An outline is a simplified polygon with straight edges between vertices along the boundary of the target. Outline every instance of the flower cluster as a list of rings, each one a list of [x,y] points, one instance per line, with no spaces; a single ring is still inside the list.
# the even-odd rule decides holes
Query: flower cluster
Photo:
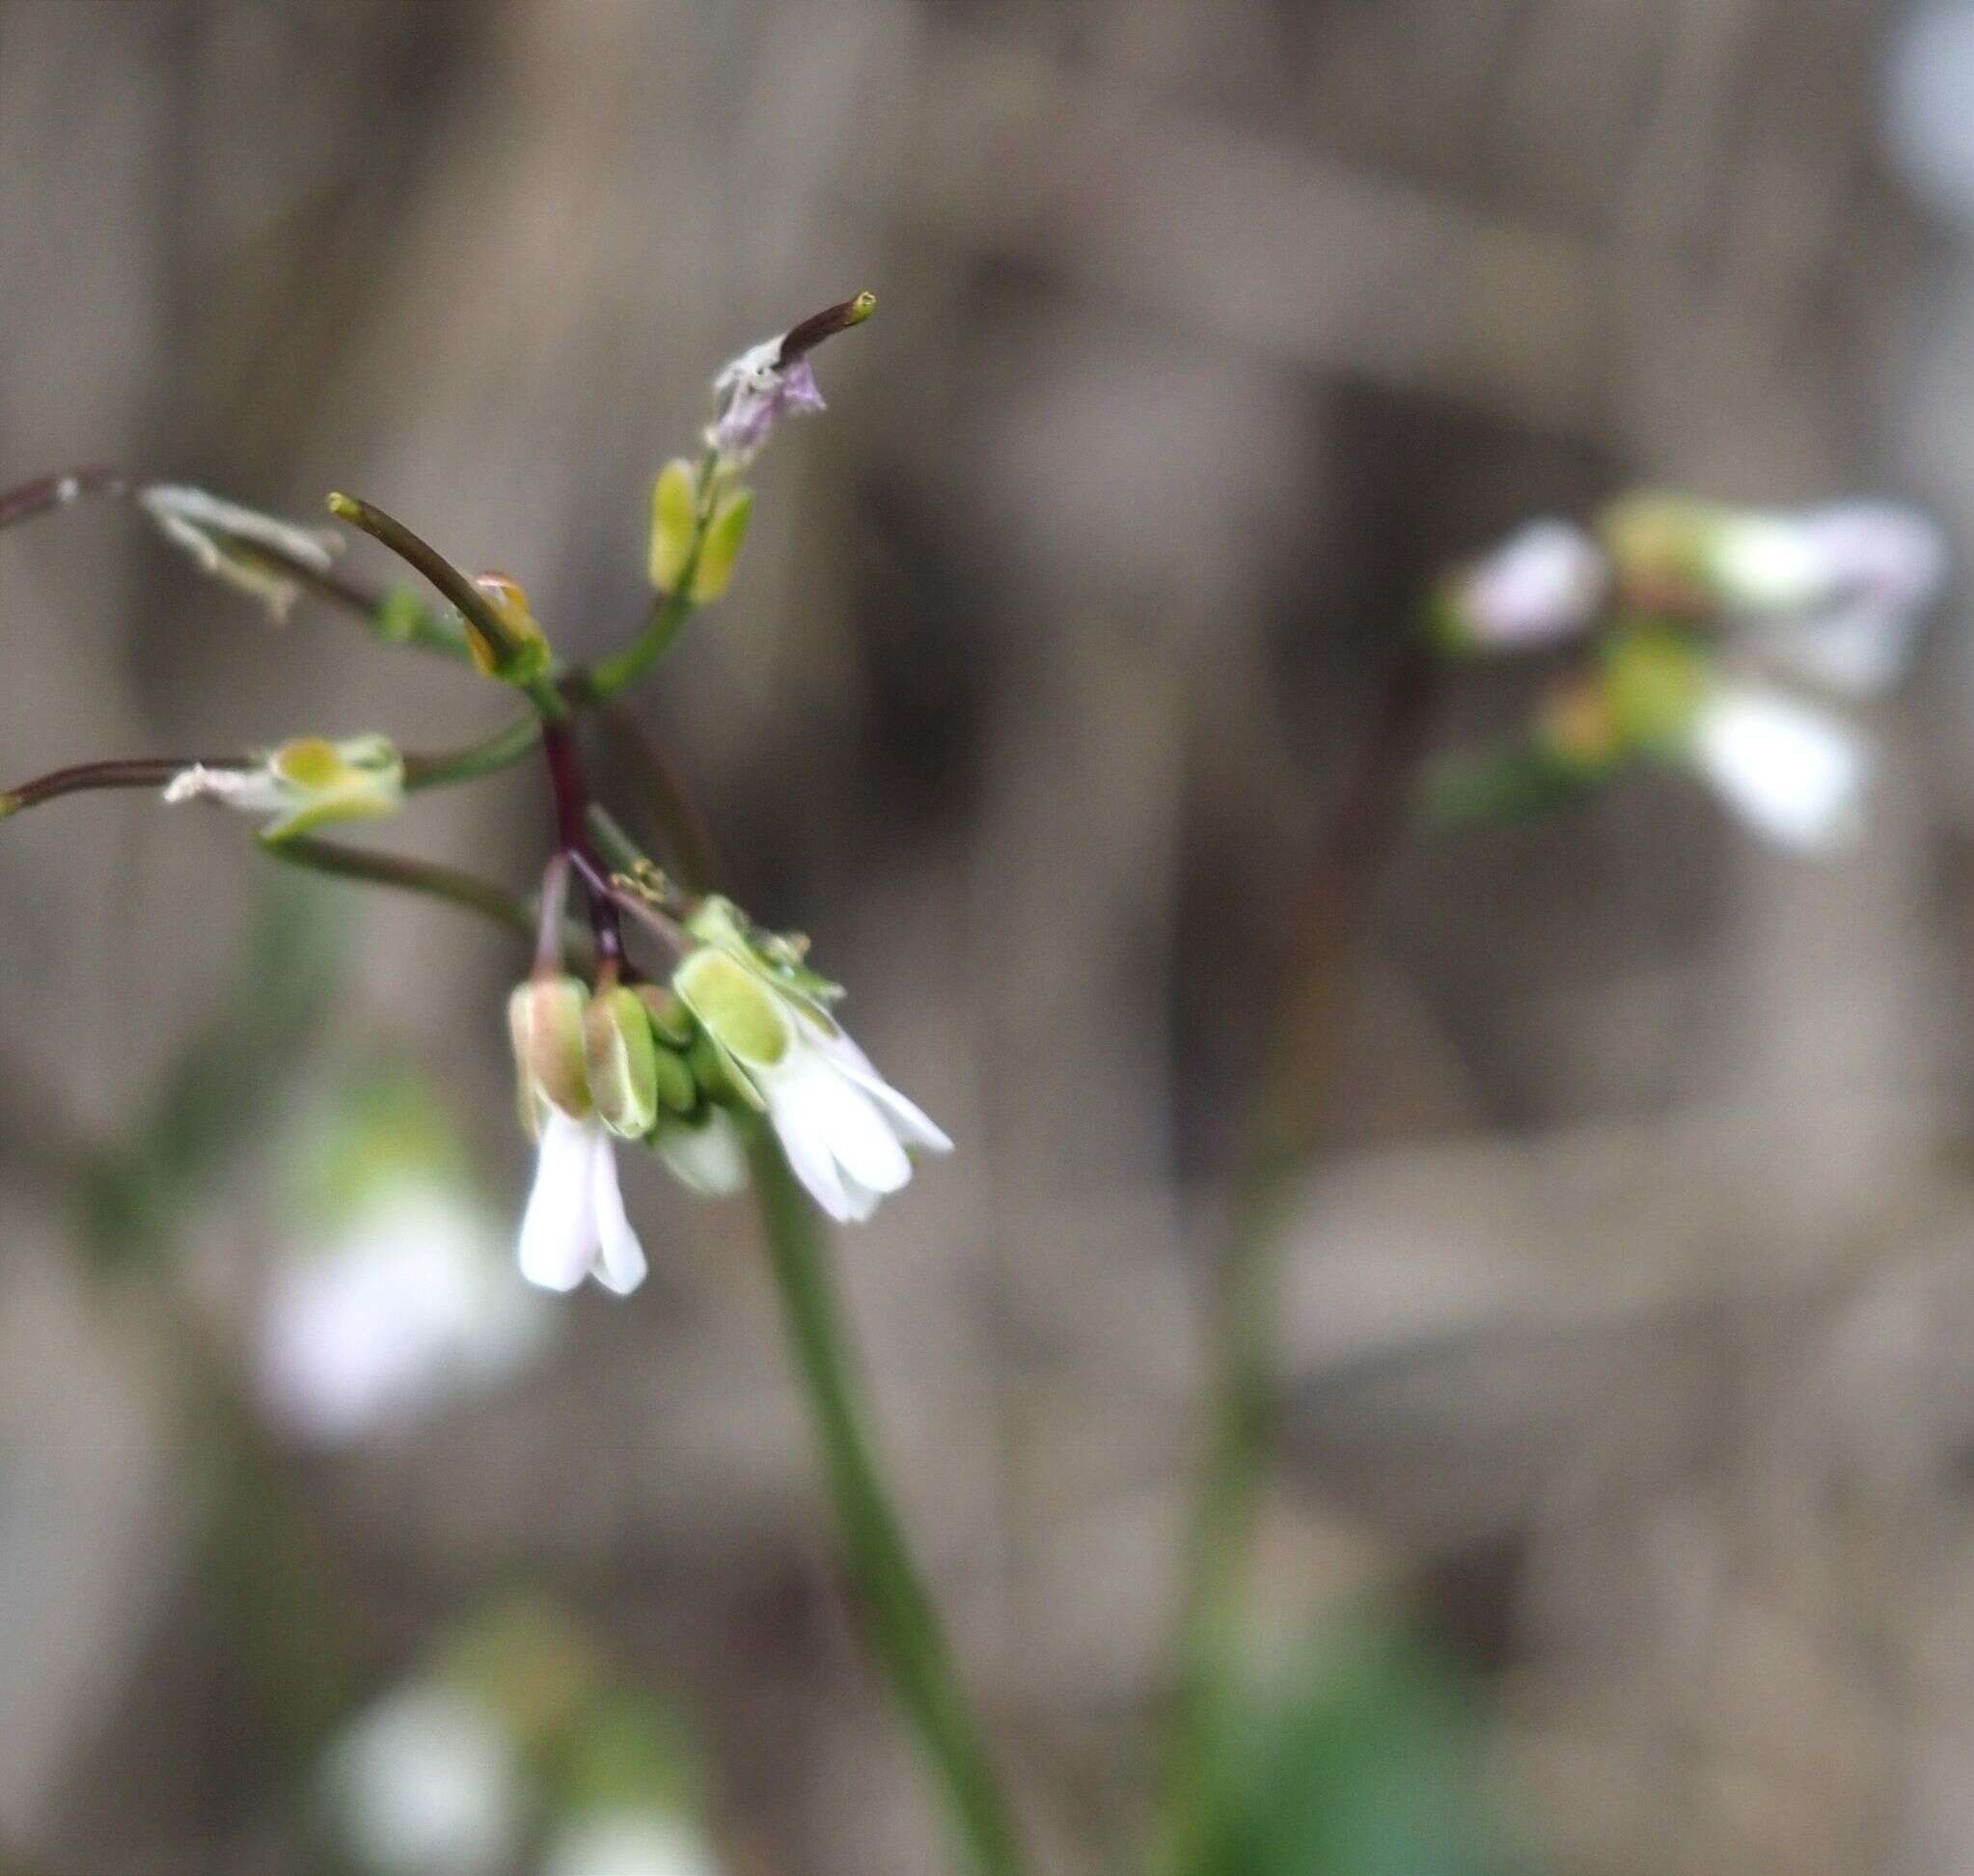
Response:
[[[888,1084],[829,1012],[840,991],[806,967],[800,939],[759,932],[726,898],[708,897],[677,928],[686,950],[668,984],[623,982],[606,969],[593,988],[558,968],[541,969],[510,998],[509,1015],[523,1122],[538,1144],[535,1178],[520,1234],[520,1265],[530,1283],[568,1290],[589,1276],[622,1295],[645,1276],[646,1258],[624,1211],[614,1155],[617,1140],[645,1144],[691,1189],[714,1196],[740,1190],[749,1176],[742,1130],[754,1116],[766,1118],[803,1183],[832,1218],[861,1221],[912,1176],[907,1145],[944,1153],[951,1142],[918,1108]]]
[[[1944,582],[1948,558],[1936,527],[1923,516],[1896,506],[1860,502],[1795,511],[1742,510],[1673,496],[1638,495],[1611,504],[1588,531],[1555,519],[1536,522],[1441,583],[1431,613],[1439,639],[1453,652],[1553,651],[1557,661],[1523,747],[1445,770],[1438,793],[1443,810],[1458,814],[1532,805],[1598,784],[1640,759],[1671,763],[1696,774],[1754,832],[1792,849],[1829,850],[1860,830],[1872,757],[1864,730],[1844,710],[1886,694],[1907,671],[1922,621]]]

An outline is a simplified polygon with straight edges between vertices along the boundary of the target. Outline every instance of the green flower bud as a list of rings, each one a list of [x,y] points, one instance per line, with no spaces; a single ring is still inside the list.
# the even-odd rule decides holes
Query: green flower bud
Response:
[[[644,1004],[658,1040],[671,1048],[682,1051],[689,1047],[697,1032],[691,1013],[676,993],[664,986],[646,983],[636,986],[636,993]]]
[[[521,984],[511,996],[508,1008],[510,1035],[517,1067],[524,1122],[531,1133],[537,1128],[539,1105],[544,1101],[577,1118],[590,1112],[590,1098],[586,1069],[585,1016],[589,995],[580,980],[564,976],[541,976]]]
[[[654,1051],[654,1086],[659,1106],[677,1115],[690,1115],[700,1105],[700,1090],[686,1055],[662,1046]]]
[[[583,1018],[584,1056],[588,1086],[597,1116],[612,1132],[630,1138],[642,1137],[655,1121],[658,1108],[657,1054],[646,1007],[633,991],[617,984],[593,996]]]
[[[683,576],[690,554],[696,527],[697,481],[693,465],[681,456],[666,463],[653,487],[648,574],[651,585],[661,593],[672,593]]]
[[[730,491],[717,503],[706,530],[693,580],[692,596],[696,602],[704,603],[720,598],[728,587],[751,519],[754,498],[751,490],[743,488]]]

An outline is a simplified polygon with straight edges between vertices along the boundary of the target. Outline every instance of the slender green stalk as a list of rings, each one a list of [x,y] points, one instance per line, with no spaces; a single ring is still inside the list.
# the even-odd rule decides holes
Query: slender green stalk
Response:
[[[532,715],[517,719],[482,740],[454,750],[428,755],[408,755],[405,759],[405,787],[414,791],[473,780],[511,766],[528,757],[540,743],[541,718]]]
[[[527,902],[501,886],[457,869],[403,856],[345,846],[310,836],[298,836],[277,841],[261,841],[262,848],[274,857],[309,870],[415,893],[475,911],[523,937],[534,937],[536,923]]]
[[[1377,886],[1403,832],[1437,686],[1435,654],[1422,639],[1407,648],[1387,676],[1375,719],[1306,876],[1291,920],[1276,1009],[1224,1240],[1212,1322],[1206,1442],[1189,1540],[1176,1690],[1165,1752],[1157,1865],[1168,1876],[1191,1876],[1202,1865],[1217,1827],[1224,1720],[1240,1687],[1244,1595],[1273,1414],[1285,1221],[1297,1177],[1317,1142],[1325,1114],[1334,1032],[1357,940]]]
[[[584,691],[589,699],[600,701],[615,697],[639,682],[668,651],[697,608],[689,596],[705,525],[701,523],[684,571],[671,594],[661,595],[651,608],[645,626],[630,644],[593,668]]]
[[[754,1182],[793,1363],[818,1443],[849,1572],[877,1655],[941,1781],[951,1818],[978,1876],[1015,1876],[1026,1863],[981,1725],[967,1697],[939,1616],[917,1566],[874,1456],[830,1272],[824,1234],[815,1211],[795,1182],[778,1146],[763,1133],[751,1145]]]

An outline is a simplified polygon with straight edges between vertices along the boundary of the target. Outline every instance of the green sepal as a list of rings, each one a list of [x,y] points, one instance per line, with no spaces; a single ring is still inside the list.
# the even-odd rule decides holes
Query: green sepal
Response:
[[[667,462],[653,485],[647,573],[651,585],[661,593],[671,593],[682,578],[690,557],[697,524],[698,485],[693,464],[681,457]]]
[[[744,1107],[763,1113],[767,1104],[750,1077],[706,1031],[699,1032],[686,1057],[695,1081],[708,1102],[720,1105]]]
[[[721,598],[728,586],[749,527],[754,501],[752,490],[738,487],[723,497],[716,506],[706,529],[693,576],[692,596],[696,603],[706,603]]]
[[[509,1001],[509,1028],[524,1104],[524,1125],[530,1103],[543,1100],[576,1118],[591,1110],[586,1066],[585,1016],[589,995],[580,980],[568,977],[545,976],[529,979],[515,990]]]
[[[595,1114],[609,1130],[625,1138],[641,1138],[655,1121],[658,1108],[657,1054],[647,1010],[634,991],[619,985],[598,992],[591,1000],[583,1021],[585,1070]]]
[[[785,1005],[758,973],[719,946],[705,945],[688,954],[673,976],[673,986],[702,1028],[725,1052],[749,1068],[770,1068],[784,1058],[793,1040],[792,1019]]]

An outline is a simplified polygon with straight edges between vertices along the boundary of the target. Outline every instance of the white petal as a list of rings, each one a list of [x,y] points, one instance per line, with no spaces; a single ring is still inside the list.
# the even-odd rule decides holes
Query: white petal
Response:
[[[626,1216],[617,1176],[614,1144],[608,1133],[598,1126],[595,1130],[590,1194],[601,1255],[594,1272],[600,1283],[617,1294],[626,1296],[640,1286],[648,1272],[644,1250]]]
[[[1713,550],[1713,575],[1729,606],[1752,612],[1792,611],[1828,602],[1838,569],[1831,555],[1802,515],[1796,513],[1749,511],[1734,513],[1722,521]]]
[[[730,1117],[716,1108],[702,1125],[665,1127],[657,1137],[658,1151],[669,1169],[686,1187],[706,1197],[727,1197],[747,1188],[749,1172],[744,1145]]]
[[[591,1193],[594,1159],[591,1133],[602,1131],[550,1108],[538,1145],[535,1180],[521,1228],[518,1258],[522,1275],[529,1282],[552,1290],[568,1291],[576,1287],[594,1265],[600,1251]]]
[[[1603,551],[1582,529],[1557,519],[1543,519],[1528,523],[1472,567],[1467,577],[1462,595],[1467,622],[1483,644],[1499,649],[1549,645],[1570,638],[1589,623],[1601,603],[1610,576]]]
[[[846,1202],[847,1222],[864,1224],[873,1215],[881,1199],[887,1195],[862,1185],[845,1172],[842,1179]]]
[[[943,1154],[953,1149],[952,1140],[913,1102],[885,1081],[854,1040],[840,1030],[820,1044],[836,1067],[877,1103],[902,1143]]]
[[[894,1133],[870,1098],[817,1047],[806,1045],[796,1049],[775,1074],[775,1080],[788,1085],[784,1098],[800,1102],[809,1110],[846,1181],[883,1194],[897,1191],[910,1180],[911,1165]]]
[[[1862,737],[1837,717],[1771,692],[1726,688],[1701,709],[1693,730],[1693,758],[1720,794],[1750,827],[1779,843],[1805,850],[1827,849],[1853,838],[1861,831],[1863,794],[1870,761]]]
[[[788,1086],[779,1080],[764,1087],[770,1118],[794,1173],[822,1209],[836,1222],[848,1222],[852,1217],[851,1202],[844,1190],[829,1142],[826,1120],[801,1098],[781,1098]]]

